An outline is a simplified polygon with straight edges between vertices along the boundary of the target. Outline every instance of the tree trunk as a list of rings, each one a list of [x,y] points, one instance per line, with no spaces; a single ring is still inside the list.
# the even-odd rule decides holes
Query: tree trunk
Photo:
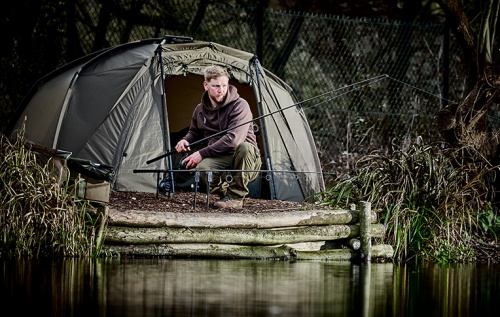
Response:
[[[457,0],[439,0],[438,3],[445,12],[452,29],[461,46],[463,54],[462,63],[465,70],[466,90],[465,88],[466,97],[456,104],[450,104],[436,114],[436,125],[443,138],[453,146],[466,148],[465,154],[472,154],[471,157],[479,157],[478,160],[491,162],[495,164],[498,157],[498,138],[496,134],[491,132],[487,124],[487,117],[494,103],[498,102],[499,97],[500,79],[499,69],[488,56],[493,50],[490,33],[482,34],[475,34],[461,1]],[[498,6],[485,6],[481,22],[482,26],[481,31],[486,30],[490,31],[495,29],[497,23],[496,18],[499,8]],[[482,50],[478,51],[479,46],[487,51]]]
[[[244,246],[221,244],[155,244],[153,245],[122,245],[104,246],[105,252],[127,256],[150,257],[170,257],[174,258],[178,257],[203,258],[232,259],[255,259],[278,260],[316,260],[347,261],[359,259],[359,253],[350,249],[341,249],[318,251],[299,251],[289,245],[282,245],[277,247],[261,246]],[[372,251],[372,258],[392,259],[394,251],[390,245],[374,245]]]
[[[358,225],[328,225],[324,226],[303,227],[271,230],[273,229],[246,229],[222,228],[129,228],[111,226],[107,229],[105,242],[108,244],[150,244],[173,243],[217,243],[257,245],[270,245],[317,241],[334,240],[346,238],[353,238],[359,236],[360,230]],[[372,237],[383,237],[385,232],[385,227],[381,224],[373,224],[371,227],[371,233]]]
[[[289,32],[287,32],[288,35],[284,44],[279,53],[275,59],[272,65],[272,70],[278,77],[282,78],[286,77],[285,68],[291,55],[294,48],[295,48],[300,31],[304,23],[304,18],[303,14],[292,18],[289,24]]]
[[[109,215],[109,225],[113,226],[148,227],[186,227],[193,228],[198,227],[215,228],[219,227],[230,228],[269,228],[303,226],[341,224],[356,224],[359,220],[358,211],[344,210],[321,210],[295,211],[275,213],[261,213],[247,214],[225,213],[186,213],[164,212],[142,211],[119,211],[111,208]],[[371,220],[372,223],[376,223],[377,219],[376,214],[372,211]]]
[[[335,250],[315,251],[309,251],[297,252],[297,260],[334,260],[339,261],[346,260],[360,260],[360,253],[349,249],[333,249]],[[382,244],[372,246],[372,250],[371,257],[373,261],[380,258],[387,259],[392,259],[394,252],[393,248],[389,245]]]
[[[288,260],[296,258],[296,251],[291,247],[283,245],[278,247],[258,246],[245,246],[222,244],[151,244],[147,245],[122,245],[106,246],[104,251],[114,254],[148,257],[180,257],[203,258],[234,259],[257,259],[280,260]]]
[[[462,63],[465,70],[466,78],[466,90],[468,91],[472,90],[475,82],[478,78],[479,70],[477,67],[478,63],[476,45],[476,37],[467,17],[466,13],[460,0],[438,0],[437,2],[446,14],[446,17],[451,26],[451,28],[461,47],[464,56],[463,63]]]

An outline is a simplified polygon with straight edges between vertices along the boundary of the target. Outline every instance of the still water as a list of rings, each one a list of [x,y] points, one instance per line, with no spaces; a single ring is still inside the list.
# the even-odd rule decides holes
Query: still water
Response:
[[[396,265],[391,263],[358,265],[346,262],[223,260],[143,259],[60,259],[56,260],[0,260],[0,300],[4,312],[10,311],[19,316],[373,316],[498,316],[500,301],[500,265],[425,265],[417,267]]]

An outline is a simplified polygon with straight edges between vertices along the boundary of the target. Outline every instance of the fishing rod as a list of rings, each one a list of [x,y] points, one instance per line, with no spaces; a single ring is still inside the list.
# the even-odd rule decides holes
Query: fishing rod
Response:
[[[257,170],[251,169],[242,169],[244,170],[236,169],[198,169],[194,170],[190,169],[191,170],[185,169],[134,169],[133,172],[136,173],[155,173],[178,172],[184,173],[207,172],[222,172],[226,173],[237,172],[253,172],[266,173],[275,172],[279,173],[312,174],[333,174],[331,173],[325,172],[311,171],[289,170],[261,169]]]
[[[266,117],[271,116],[279,112],[283,112],[283,111],[293,107],[299,106],[302,104],[336,92],[356,86],[360,85],[364,86],[376,81],[389,77],[387,74],[383,74],[357,82],[352,84],[335,89],[329,91],[312,97],[299,102],[288,106],[254,118],[253,119],[230,128],[223,130],[201,139],[193,142],[187,145],[186,147],[194,146],[202,143],[216,136],[226,133],[231,130],[245,125]],[[146,165],[171,155],[177,153],[177,150],[172,150],[146,161]],[[323,103],[328,102],[333,99],[329,97],[324,101],[320,102],[309,107],[310,108],[315,107]],[[354,88],[353,90],[360,89],[358,88]]]
[[[225,176],[225,182],[230,183],[234,181],[234,177],[231,172],[239,173],[246,172],[253,172],[261,174],[266,173],[265,178],[269,183],[272,179],[271,173],[295,174],[293,176],[296,180],[300,179],[298,174],[310,174],[333,175],[337,175],[335,173],[312,171],[285,170],[267,169],[256,170],[250,169],[241,170],[233,169],[209,169],[189,170],[181,168],[179,169],[134,169],[133,173],[157,173],[157,179],[158,185],[156,195],[158,199],[158,193],[166,193],[171,191],[169,180],[164,180],[160,181],[160,174],[170,172],[170,173],[175,172],[194,174],[194,198],[195,196],[194,205],[196,209],[196,196],[198,189],[198,185],[200,181],[200,173],[206,173],[208,183],[212,182],[212,178],[215,173],[227,173]],[[210,194],[209,185],[207,188],[207,209],[208,207],[208,198]]]

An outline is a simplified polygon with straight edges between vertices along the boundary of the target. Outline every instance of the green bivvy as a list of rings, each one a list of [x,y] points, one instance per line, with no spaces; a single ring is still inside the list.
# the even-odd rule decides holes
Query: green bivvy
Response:
[[[254,54],[210,42],[198,41],[182,37],[169,36],[127,43],[96,52],[74,61],[50,73],[37,82],[13,119],[10,133],[20,128],[26,118],[25,137],[39,145],[70,152],[72,157],[110,166],[114,169],[110,183],[114,191],[156,192],[158,188],[158,176],[154,173],[136,173],[136,169],[159,169],[172,170],[181,157],[173,155],[157,160],[150,164],[146,162],[171,150],[190,124],[191,115],[203,92],[203,69],[209,65],[221,65],[229,71],[231,84],[236,86],[241,96],[248,101],[254,115],[256,132],[263,163],[261,175],[252,186],[251,197],[301,201],[310,195],[324,190],[324,180],[314,140],[304,113],[292,106],[297,102],[290,87],[282,80],[262,67]]]

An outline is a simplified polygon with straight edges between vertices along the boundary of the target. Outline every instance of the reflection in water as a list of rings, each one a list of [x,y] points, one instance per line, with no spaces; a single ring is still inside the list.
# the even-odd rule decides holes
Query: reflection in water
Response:
[[[405,266],[395,267],[394,282],[394,296],[396,304],[393,316],[400,316],[405,315],[418,316],[485,316],[498,315],[498,305],[500,298],[500,265],[473,264],[453,265],[442,266],[428,264],[417,269]]]
[[[186,261],[182,260],[156,261],[132,260],[126,265],[107,265],[101,270],[106,277],[104,285],[107,303],[120,315],[137,316],[141,314],[144,307],[158,315],[171,316],[260,316],[280,315],[285,316],[324,316],[333,314],[359,315],[361,304],[359,297],[359,266],[353,266],[348,263],[318,262],[300,262],[294,263],[282,262],[244,261]],[[385,271],[386,279],[380,279],[388,285],[380,285],[382,290],[391,286],[392,265],[380,265],[377,270]],[[379,296],[385,297],[385,292],[381,291]]]
[[[55,260],[8,260],[0,261],[2,265],[0,299],[8,303],[16,303],[16,314],[34,313],[38,316],[48,315],[55,316],[423,316],[472,316],[480,312],[486,314],[494,312],[492,301],[500,298],[500,266],[461,265],[442,267],[431,265],[415,268],[390,264],[371,264],[355,265],[348,262],[296,262],[243,260],[119,259],[59,259]]]

